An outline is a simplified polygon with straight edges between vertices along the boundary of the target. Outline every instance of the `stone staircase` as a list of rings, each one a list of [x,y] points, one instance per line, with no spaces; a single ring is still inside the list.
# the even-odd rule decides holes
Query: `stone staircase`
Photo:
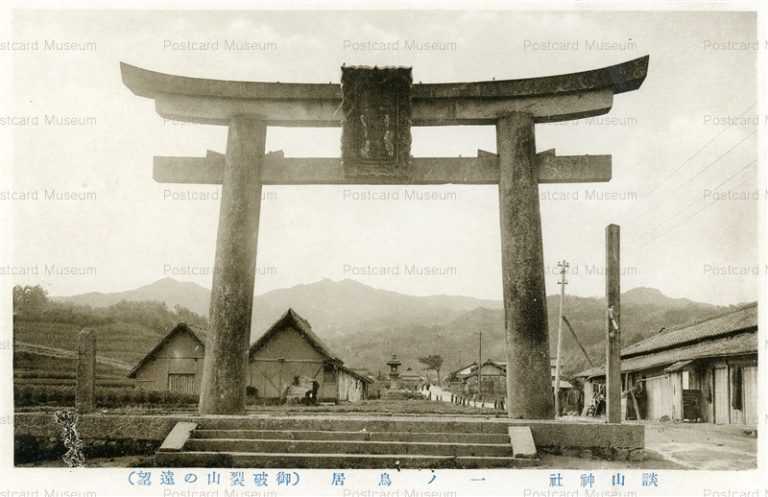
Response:
[[[538,462],[529,429],[523,427],[531,440],[520,439],[521,426],[516,428],[517,449],[511,442],[507,424],[501,423],[485,423],[477,421],[441,421],[435,418],[392,421],[368,418],[306,416],[298,417],[201,418],[198,422],[178,422],[156,454],[156,464],[165,467],[246,467],[269,468],[512,468],[536,466]]]

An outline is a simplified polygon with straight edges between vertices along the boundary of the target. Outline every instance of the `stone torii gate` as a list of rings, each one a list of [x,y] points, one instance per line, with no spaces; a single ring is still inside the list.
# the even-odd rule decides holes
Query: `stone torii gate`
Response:
[[[543,254],[538,183],[606,182],[611,178],[611,155],[557,156],[554,150],[535,153],[534,124],[572,120],[604,114],[611,110],[614,95],[639,88],[647,75],[648,55],[625,63],[584,72],[537,78],[461,83],[411,84],[410,68],[342,68],[342,85],[227,81],[185,77],[160,73],[121,63],[122,81],[135,95],[154,99],[157,114],[171,120],[228,126],[226,154],[210,152],[204,157],[154,157],[154,178],[157,182],[223,184],[210,309],[210,339],[206,348],[199,408],[201,414],[235,414],[244,410],[261,195],[262,185],[336,184],[497,184],[499,191],[503,292],[506,337],[508,417],[532,419],[553,417]],[[477,158],[410,158],[410,126],[496,125],[497,155],[479,151]],[[344,125],[344,158],[285,158],[281,152],[265,154],[266,126],[326,127]],[[348,91],[356,82],[364,81],[363,91]]]

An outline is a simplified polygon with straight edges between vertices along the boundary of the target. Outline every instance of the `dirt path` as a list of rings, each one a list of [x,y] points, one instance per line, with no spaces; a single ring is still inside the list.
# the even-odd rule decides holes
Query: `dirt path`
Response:
[[[666,460],[688,469],[709,470],[745,470],[757,468],[757,437],[745,434],[745,430],[751,428],[741,425],[717,425],[705,423],[696,424],[678,423],[655,424],[646,424],[646,448],[657,453]]]

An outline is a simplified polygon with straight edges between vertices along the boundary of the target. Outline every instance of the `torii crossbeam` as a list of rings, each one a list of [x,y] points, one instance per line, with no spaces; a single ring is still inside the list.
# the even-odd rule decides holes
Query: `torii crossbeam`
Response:
[[[497,154],[479,151],[476,158],[407,158],[401,163],[386,160],[358,166],[348,159],[288,158],[280,152],[265,154],[266,126],[346,126],[342,85],[225,81],[168,75],[121,63],[122,81],[136,95],[154,99],[157,113],[172,120],[229,126],[226,153],[207,152],[205,157],[154,157],[154,179],[159,182],[223,184],[210,311],[211,334],[206,350],[199,408],[201,414],[233,414],[244,410],[260,206],[262,184],[498,184],[499,190],[503,293],[506,335],[508,414],[511,418],[553,418],[553,395],[551,382],[538,183],[606,182],[611,179],[611,155],[557,156],[554,150],[535,153],[534,124],[572,120],[604,114],[611,109],[614,95],[639,88],[646,76],[649,57],[644,57],[592,71],[537,78],[466,83],[410,84],[410,69],[407,69],[407,94],[387,97],[394,110],[407,108],[410,125],[422,126],[495,124],[497,135]],[[344,74],[379,70],[367,68],[347,70]],[[385,156],[391,143],[378,147]],[[391,124],[385,114],[387,134]]]

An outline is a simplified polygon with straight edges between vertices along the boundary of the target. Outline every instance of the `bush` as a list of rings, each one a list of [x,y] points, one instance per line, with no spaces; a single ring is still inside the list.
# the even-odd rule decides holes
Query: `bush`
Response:
[[[103,407],[112,407],[117,404],[117,400],[116,393],[111,389],[97,389],[96,394],[96,402],[98,406]]]
[[[72,385],[14,385],[14,405],[17,407],[23,407],[50,404],[58,406],[70,406],[74,405],[75,399],[75,387]]]
[[[124,388],[117,390],[116,395],[116,399],[119,405],[124,406],[132,404],[132,399],[133,389]]]
[[[28,405],[28,395],[26,391],[23,387],[14,386],[14,406],[24,406]]]
[[[147,391],[143,389],[139,389],[136,393],[135,402],[138,404],[144,404],[148,402],[148,391]]]
[[[147,405],[170,406],[178,406],[198,403],[198,395],[161,391],[145,390],[140,388],[126,387],[96,387],[96,398],[97,406],[105,408],[116,408]],[[14,406],[20,407],[36,406],[50,404],[57,406],[74,406],[76,397],[76,391],[74,385],[14,385]]]
[[[163,393],[158,391],[153,390],[148,392],[147,398],[147,402],[153,404],[158,404],[163,403]]]
[[[48,391],[48,397],[49,401],[57,405],[64,404],[70,404],[74,403],[75,399],[75,391],[73,387],[63,386],[58,386],[56,387],[51,387]]]

